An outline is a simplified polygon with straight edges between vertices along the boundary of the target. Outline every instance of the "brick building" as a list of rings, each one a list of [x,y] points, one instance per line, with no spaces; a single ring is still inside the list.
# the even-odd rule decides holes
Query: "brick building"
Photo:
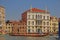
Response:
[[[11,24],[13,24],[12,33],[12,34],[17,35],[19,35],[26,34],[27,30],[26,32],[26,23],[22,21],[16,21]]]

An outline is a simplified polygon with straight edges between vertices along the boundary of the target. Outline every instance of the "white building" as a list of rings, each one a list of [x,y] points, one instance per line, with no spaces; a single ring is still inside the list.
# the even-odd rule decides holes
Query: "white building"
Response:
[[[50,13],[46,10],[42,10],[35,8],[31,8],[31,9],[27,11],[27,32],[30,33],[48,33],[50,30],[49,31],[50,27]]]

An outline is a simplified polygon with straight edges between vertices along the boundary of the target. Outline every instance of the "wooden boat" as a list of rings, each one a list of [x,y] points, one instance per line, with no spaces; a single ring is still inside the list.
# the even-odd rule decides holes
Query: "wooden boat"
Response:
[[[25,33],[23,34],[9,34],[12,36],[21,36],[32,37],[38,37],[47,36],[49,34],[47,33],[40,34],[38,33]]]

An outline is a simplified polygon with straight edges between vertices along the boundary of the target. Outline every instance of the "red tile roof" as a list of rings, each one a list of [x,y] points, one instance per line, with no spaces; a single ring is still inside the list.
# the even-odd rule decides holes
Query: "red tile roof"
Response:
[[[45,13],[47,11],[36,8],[33,8],[26,11],[27,12],[36,12]]]

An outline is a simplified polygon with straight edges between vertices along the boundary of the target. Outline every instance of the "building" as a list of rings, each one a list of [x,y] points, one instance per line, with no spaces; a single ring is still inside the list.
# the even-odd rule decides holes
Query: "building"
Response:
[[[26,26],[25,22],[21,21],[16,21],[12,23],[14,24],[13,25],[12,34],[15,35],[23,35],[27,33]]]
[[[54,16],[53,16],[51,17],[50,18],[50,26],[51,24],[50,28],[50,32],[53,33],[58,33],[58,29],[59,27],[58,22],[58,18]]]
[[[48,10],[43,10],[36,8],[32,8],[26,11],[22,14],[22,20],[26,22],[27,28],[27,33],[49,33],[50,29],[50,12],[49,14]]]
[[[42,10],[37,8],[31,8],[28,10],[22,13],[22,19],[20,21],[15,21],[15,20],[8,20],[8,21],[6,21],[6,23],[5,23],[5,15],[1,14],[2,12],[0,14],[1,14],[0,16],[3,15],[1,18],[3,18],[1,19],[0,24],[1,24],[1,22],[4,24],[3,27],[1,29],[7,33],[10,33],[14,35],[25,35],[25,34],[31,35],[29,34],[30,32],[31,34],[36,34],[37,33],[37,34],[42,34],[42,33],[58,33],[58,18],[54,16],[52,16],[51,18],[50,13],[47,9],[46,10]],[[5,24],[7,24],[5,25]],[[0,26],[2,26],[0,25]]]
[[[60,17],[59,19],[59,40],[60,38]]]
[[[13,25],[12,22],[14,21],[10,20],[7,20],[6,23],[6,33],[8,34],[12,33],[12,29]]]
[[[5,8],[2,6],[0,6],[0,30],[2,34],[5,34],[6,27],[5,18]]]

